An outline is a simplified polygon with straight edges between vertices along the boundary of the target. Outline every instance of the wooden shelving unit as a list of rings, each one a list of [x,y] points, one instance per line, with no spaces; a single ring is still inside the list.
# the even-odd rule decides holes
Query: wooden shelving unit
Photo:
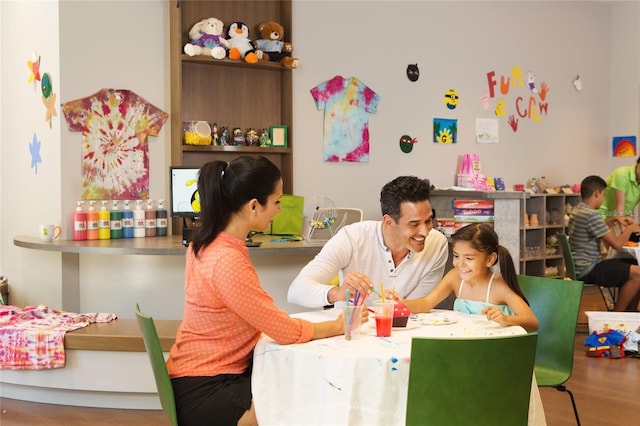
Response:
[[[170,9],[171,113],[171,164],[175,166],[190,166],[199,167],[207,162],[215,160],[230,161],[241,155],[265,155],[282,170],[285,193],[293,193],[293,168],[292,71],[275,62],[260,62],[254,64],[226,59],[218,60],[208,56],[189,56],[183,53],[183,46],[189,42],[188,32],[195,23],[205,18],[214,17],[223,21],[226,26],[235,21],[242,21],[249,27],[251,40],[259,39],[258,24],[268,21],[277,21],[285,27],[285,40],[291,42],[290,36],[292,32],[291,1],[232,1],[172,0]],[[196,146],[183,144],[183,121],[201,120],[217,124],[220,132],[223,126],[242,129],[244,134],[251,127],[258,132],[273,125],[287,125],[287,147],[269,148],[242,146]],[[173,220],[173,235],[182,231],[181,221]]]
[[[558,244],[551,243],[550,239],[557,233],[567,233],[567,227],[565,216],[571,208],[580,202],[580,194],[534,194],[529,198],[521,199],[520,238],[520,273],[527,275],[558,277],[564,275],[564,264],[561,250]],[[529,219],[533,215],[537,215],[538,225],[527,225],[525,219],[525,213]],[[558,271],[553,273],[553,269]]]

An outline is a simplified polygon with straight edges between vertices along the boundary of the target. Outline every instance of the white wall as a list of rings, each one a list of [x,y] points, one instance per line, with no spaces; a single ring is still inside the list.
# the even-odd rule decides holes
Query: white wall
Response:
[[[57,253],[42,252],[14,247],[13,240],[14,235],[36,235],[39,222],[59,222],[65,230],[64,238],[70,239],[71,216],[80,193],[81,150],[81,133],[69,131],[60,109],[62,103],[90,95],[103,88],[130,89],[164,111],[170,112],[168,4],[165,0],[117,1],[61,1],[0,1],[2,45],[2,139],[1,217],[0,273],[9,276],[12,303],[19,305],[43,303],[55,307],[60,307],[61,256]],[[117,305],[124,294],[136,295],[135,286],[164,281],[174,285],[165,302],[172,305],[182,297],[182,273],[166,274],[162,258],[141,259],[123,270],[108,256],[101,261],[110,266],[107,272],[95,277],[90,267],[86,273],[81,260],[82,276],[98,288],[111,289],[106,299],[88,300],[84,297],[96,291],[87,287],[81,294],[81,306]],[[149,137],[150,175],[150,198],[167,198],[167,173],[170,155],[170,124],[167,120],[158,137]],[[41,70],[51,73],[58,106],[52,129],[45,125],[42,101],[27,82],[28,70],[26,63],[35,48],[42,56]],[[42,141],[43,163],[39,165],[37,176],[31,170],[28,145],[35,130]],[[128,280],[141,275],[145,277],[142,282]],[[127,313],[134,305],[128,304]]]
[[[640,95],[638,89],[638,83],[640,79],[640,25],[640,3],[635,2],[621,2],[612,8],[611,19],[611,36],[610,55],[607,59],[610,67],[610,90],[609,94],[610,128],[612,133],[619,136],[626,135],[637,135],[640,127]],[[617,159],[615,166],[627,164],[628,160],[624,159]]]
[[[453,186],[460,155],[471,152],[480,154],[485,175],[504,177],[508,186],[524,182],[531,176],[546,176],[553,184],[576,183],[589,174],[607,175],[614,167],[634,160],[613,159],[611,155],[611,136],[638,133],[638,70],[637,3],[620,5],[624,10],[614,16],[625,21],[625,26],[612,22],[612,10],[619,5],[600,2],[546,2],[324,1],[299,1],[294,3],[293,39],[302,64],[294,73],[294,134],[295,193],[307,196],[322,194],[330,196],[339,205],[353,205],[364,208],[366,217],[379,217],[378,196],[381,185],[401,173],[427,177],[438,186]],[[308,89],[338,74],[347,77],[356,76],[381,95],[378,113],[370,115],[371,156],[368,164],[331,164],[322,162],[322,136],[323,112],[316,109]],[[504,116],[500,121],[500,144],[477,144],[473,138],[476,117],[494,118],[493,110],[483,111],[480,96],[487,88],[487,71],[509,76],[513,66],[534,72],[538,86],[544,81],[550,86],[548,115],[538,124],[521,118],[517,133],[512,132]],[[433,145],[431,127],[433,117],[458,118],[459,142],[455,145]],[[442,99],[448,88],[456,89],[460,97],[458,109],[448,111]],[[401,153],[397,141],[405,133],[419,139],[411,154]],[[419,81],[411,84],[404,74],[408,63],[418,63],[421,72]],[[528,98],[528,91],[522,87],[505,96],[510,107],[516,95]],[[584,82],[584,90],[577,93],[571,82],[578,73]],[[625,48],[617,47],[623,38]]]
[[[592,172],[605,176],[615,167],[633,160],[611,158],[611,136],[638,133],[640,59],[640,5],[636,2],[540,2],[294,1],[292,35],[296,52],[303,63],[294,73],[294,192],[307,196],[325,194],[340,204],[363,207],[367,219],[379,217],[378,194],[383,183],[402,173],[427,177],[440,186],[452,185],[459,155],[468,152],[480,153],[486,175],[504,177],[509,185],[543,174],[556,183],[575,183]],[[165,111],[170,109],[168,2],[161,0],[131,1],[0,1],[0,274],[9,275],[13,304],[43,303],[59,307],[60,255],[14,247],[13,236],[20,234],[35,235],[38,223],[58,220],[68,229],[80,186],[80,134],[69,132],[59,112],[51,130],[44,124],[44,109],[29,83],[26,62],[35,48],[43,55],[43,70],[51,72],[60,103],[89,95],[104,87],[131,89]],[[159,303],[146,309],[156,317],[179,318],[182,308],[182,260],[159,257],[122,259],[118,256],[81,256],[82,310],[110,310],[130,318],[130,301],[144,299]],[[369,164],[327,164],[322,162],[322,112],[316,110],[308,89],[338,74],[358,77],[382,96],[377,113],[371,116],[372,151]],[[481,108],[480,97],[486,86],[486,73],[509,74],[514,65],[536,73],[538,83],[549,83],[549,114],[538,124],[522,119],[516,135],[500,120],[501,143],[479,146],[472,140],[475,117],[493,117]],[[166,197],[170,142],[168,121],[157,138],[150,138],[151,198]],[[435,145],[430,141],[432,117],[458,118],[461,140],[454,146]],[[28,147],[34,130],[43,138],[43,161],[36,176],[30,166]],[[444,107],[443,94],[449,87],[457,90],[462,100],[453,112]],[[410,155],[398,149],[398,139],[405,132],[420,139]],[[418,62],[422,74],[418,83],[410,83],[405,75],[406,64]],[[265,274],[265,286],[286,287],[288,276]],[[584,91],[576,92],[570,84],[577,73],[584,80]]]
[[[59,305],[59,298],[55,290],[60,284],[61,274],[60,255],[49,253],[29,253],[12,247],[13,236],[19,233],[37,235],[39,223],[61,223],[62,213],[60,110],[57,106],[58,115],[51,120],[51,129],[45,121],[45,110],[40,87],[27,82],[30,72],[26,61],[31,60],[34,49],[41,55],[40,74],[48,73],[51,77],[54,92],[59,100],[62,92],[60,65],[58,3],[53,1],[26,4],[18,1],[1,2],[2,66],[0,103],[2,111],[2,123],[0,141],[2,145],[0,191],[1,207],[1,232],[0,272],[9,277],[10,290],[17,295],[29,293],[35,296],[30,299],[34,304],[39,299],[54,306]],[[37,175],[32,167],[29,147],[35,133],[41,144],[39,152],[43,162],[37,165]]]

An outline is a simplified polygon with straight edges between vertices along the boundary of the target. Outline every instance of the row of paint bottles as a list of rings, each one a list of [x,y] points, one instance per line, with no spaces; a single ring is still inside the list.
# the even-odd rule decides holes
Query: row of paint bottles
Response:
[[[168,223],[167,212],[163,205],[164,200],[158,200],[157,210],[153,208],[153,201],[148,199],[146,211],[142,209],[141,200],[136,200],[136,209],[131,211],[128,200],[124,200],[124,210],[119,210],[118,201],[113,199],[111,211],[107,209],[108,201],[103,199],[100,211],[95,211],[95,201],[91,200],[88,211],[83,211],[82,206],[85,201],[79,201],[76,210],[73,215],[73,240],[98,240],[160,236],[166,236]]]
[[[73,215],[73,240],[85,240],[87,237],[87,213],[83,211],[82,206],[84,203],[84,201],[78,201],[76,210]]]

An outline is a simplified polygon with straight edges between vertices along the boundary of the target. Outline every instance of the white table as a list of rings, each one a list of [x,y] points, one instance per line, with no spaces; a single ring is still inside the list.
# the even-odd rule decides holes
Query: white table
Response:
[[[623,246],[621,250],[616,250],[612,248],[609,249],[607,256],[608,259],[617,258],[635,259],[640,265],[640,246]]]
[[[405,425],[411,343],[412,337],[476,337],[523,334],[525,330],[520,327],[503,327],[479,315],[469,315],[451,311],[436,310],[431,313],[418,315],[418,319],[410,321],[417,328],[392,331],[392,336],[387,338],[376,338],[373,317],[362,328],[362,334],[349,341],[340,336],[312,341],[304,344],[280,345],[263,335],[255,348],[252,381],[253,399],[259,424],[263,426],[276,425]],[[546,425],[542,403],[534,377],[532,385],[529,420],[530,425]],[[335,318],[338,313],[335,309],[298,314],[294,316],[317,322]],[[422,325],[421,321],[428,322],[446,317],[456,322],[444,325]]]

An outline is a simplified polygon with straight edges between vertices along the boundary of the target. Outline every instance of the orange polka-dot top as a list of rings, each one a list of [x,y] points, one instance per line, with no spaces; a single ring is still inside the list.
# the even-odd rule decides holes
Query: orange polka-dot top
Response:
[[[196,259],[190,246],[186,254],[184,318],[178,330],[175,343],[171,349],[167,365],[170,377],[199,376],[212,376],[220,374],[241,374],[249,365],[253,350],[261,334],[265,334],[281,344],[302,343],[310,340],[314,331],[312,323],[289,317],[288,313],[278,308],[269,294],[262,288],[243,241],[225,232],[221,232],[212,243],[202,249]]]

